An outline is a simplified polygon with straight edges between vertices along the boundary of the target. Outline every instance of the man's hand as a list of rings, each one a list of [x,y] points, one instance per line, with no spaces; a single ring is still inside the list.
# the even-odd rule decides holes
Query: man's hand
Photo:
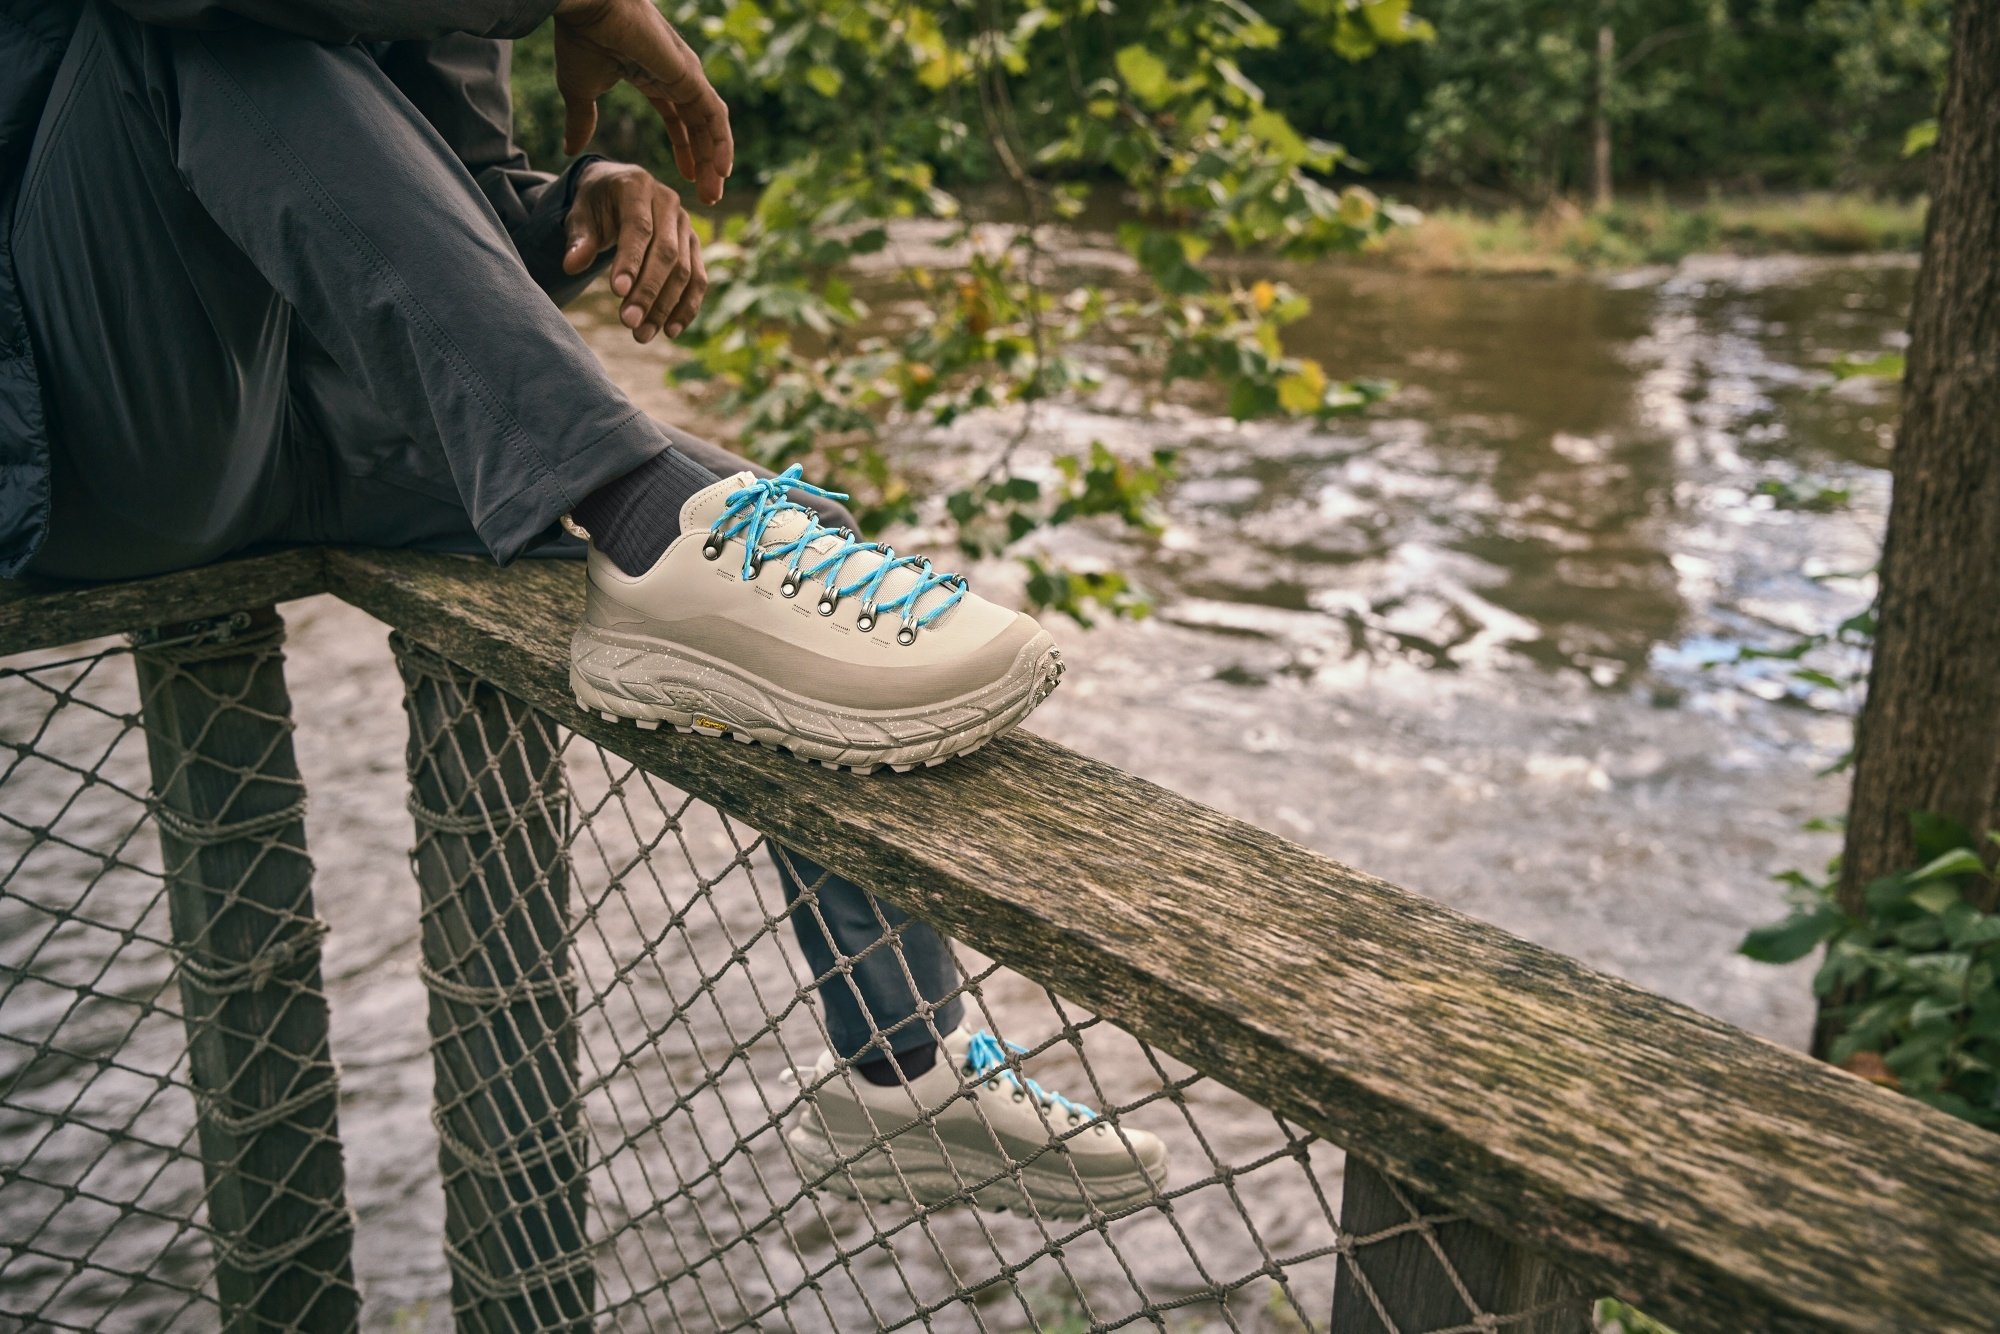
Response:
[[[593,136],[597,121],[596,99],[622,81],[630,81],[664,119],[682,177],[696,184],[698,197],[706,204],[718,203],[733,166],[733,145],[726,107],[705,76],[696,56],[649,0],[560,0],[555,12],[554,47],[557,87],[566,105],[565,152],[579,154]]]
[[[605,248],[617,248],[610,285],[622,299],[621,320],[640,344],[650,342],[663,328],[670,337],[678,337],[700,309],[708,284],[698,242],[678,194],[638,166],[594,161],[583,168],[566,222],[567,237],[562,268],[571,275],[585,271]]]

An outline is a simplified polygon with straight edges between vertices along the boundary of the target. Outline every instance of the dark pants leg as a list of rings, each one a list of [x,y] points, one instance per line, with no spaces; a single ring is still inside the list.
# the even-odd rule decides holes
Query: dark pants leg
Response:
[[[505,559],[538,542],[572,501],[671,444],[721,475],[754,465],[636,412],[522,266],[502,225],[445,144],[360,47],[329,47],[252,28],[230,34],[153,31],[98,3],[85,11],[41,125],[14,225],[14,255],[53,418],[56,472],[50,542],[33,566],[39,573],[82,578],[130,577],[198,564],[265,541],[484,548]],[[836,973],[821,993],[839,1043],[851,1055],[876,1027],[889,1028],[913,1012],[914,1001],[886,947],[867,954],[853,985]],[[818,974],[880,935],[872,900],[855,885],[811,868],[832,943],[803,915],[799,934]],[[913,923],[902,952],[932,998],[956,985],[948,951],[932,931]],[[920,1024],[897,1030],[898,1050],[928,1037]],[[823,505],[832,523],[854,526],[839,506]]]
[[[961,981],[947,944],[931,926],[873,898],[860,888],[789,849],[772,848],[797,938],[815,976],[825,978],[818,989],[833,1049],[843,1059],[863,1055],[877,1033],[884,1033],[889,1051],[905,1052],[930,1042],[959,1026],[964,1016],[964,998],[952,994]],[[916,1018],[920,1001],[934,1004],[949,995],[928,1023]],[[878,1047],[871,1056],[885,1055]]]
[[[14,222],[14,255],[61,458],[44,572],[111,578],[196,563],[262,540],[338,540],[402,544],[471,533],[503,561],[541,540],[573,501],[660,451],[668,438],[621,395],[551,301],[534,285],[499,220],[443,140],[360,46],[328,46],[252,27],[200,33],[147,28],[100,2],[85,11],[43,120]]]

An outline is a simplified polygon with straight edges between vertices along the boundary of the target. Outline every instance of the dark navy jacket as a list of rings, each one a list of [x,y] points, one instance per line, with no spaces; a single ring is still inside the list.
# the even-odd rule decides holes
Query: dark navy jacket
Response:
[[[568,192],[551,189],[555,178],[531,171],[512,143],[504,77],[505,48],[485,39],[524,36],[552,14],[557,0],[111,0],[144,22],[192,28],[254,22],[324,41],[436,42],[429,82],[450,106],[422,108],[470,168],[510,231],[536,279],[553,291],[562,280],[537,260],[550,255],[559,264],[561,215]],[[50,493],[49,442],[39,377],[22,309],[11,248],[12,219],[32,143],[55,76],[86,0],[0,0],[0,578],[17,575],[39,547],[46,530]]]

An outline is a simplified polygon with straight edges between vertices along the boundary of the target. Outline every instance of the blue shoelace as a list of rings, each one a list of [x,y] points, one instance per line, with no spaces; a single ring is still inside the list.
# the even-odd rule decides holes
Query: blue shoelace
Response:
[[[1032,1079],[1024,1079],[1008,1062],[1009,1052],[1018,1057],[1027,1055],[1027,1049],[1014,1043],[1003,1043],[988,1030],[982,1029],[974,1034],[967,1052],[966,1069],[969,1075],[979,1080],[1004,1079],[1046,1106],[1057,1107],[1076,1117],[1087,1120],[1096,1118],[1097,1113],[1091,1108],[1048,1090]]]
[[[746,546],[742,575],[747,580],[756,578],[765,561],[790,557],[785,571],[788,596],[808,579],[821,578],[829,592],[820,609],[827,614],[838,600],[859,594],[867,629],[878,613],[900,611],[904,634],[929,625],[958,603],[967,593],[967,583],[958,574],[937,572],[926,557],[898,556],[890,546],[860,540],[850,530],[825,528],[815,510],[790,498],[793,493],[840,501],[849,498],[803,481],[801,467],[795,464],[776,477],[760,479],[729,494],[724,511],[710,528],[712,544],[742,536]],[[793,540],[764,546],[765,532],[777,516],[796,511],[806,518],[806,528]],[[878,605],[875,600],[888,576],[898,569],[909,569],[916,578],[912,587],[898,597]],[[875,552],[882,559],[871,572],[843,586],[840,581],[846,563],[855,555]],[[808,568],[802,568],[815,543],[830,536],[839,544]],[[946,587],[950,593],[931,609],[918,616],[916,607],[927,593]]]

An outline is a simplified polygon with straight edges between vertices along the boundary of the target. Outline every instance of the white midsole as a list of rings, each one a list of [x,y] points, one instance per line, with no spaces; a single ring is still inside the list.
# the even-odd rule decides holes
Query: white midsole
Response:
[[[1015,725],[1041,701],[1060,677],[1060,656],[1046,633],[1029,642],[1003,677],[988,686],[949,702],[908,711],[871,711],[840,707],[807,698],[758,678],[752,671],[650,637],[621,634],[585,624],[572,640],[571,686],[581,706],[628,719],[665,723],[712,735],[726,733],[788,748],[809,758],[836,764],[919,764],[963,754]]]
[[[941,1143],[921,1133],[904,1134],[893,1141],[893,1155],[863,1141],[842,1147],[808,1120],[791,1129],[785,1141],[809,1181],[825,1176],[819,1187],[850,1198],[933,1205],[968,1199],[980,1207],[1024,1209],[1030,1204],[1044,1217],[1076,1218],[1096,1209],[1110,1214],[1153,1198],[1161,1184],[1135,1163],[1128,1171],[1082,1178],[1087,1198],[1065,1157],[1053,1151],[1019,1168],[996,1153],[954,1145],[948,1159]]]

